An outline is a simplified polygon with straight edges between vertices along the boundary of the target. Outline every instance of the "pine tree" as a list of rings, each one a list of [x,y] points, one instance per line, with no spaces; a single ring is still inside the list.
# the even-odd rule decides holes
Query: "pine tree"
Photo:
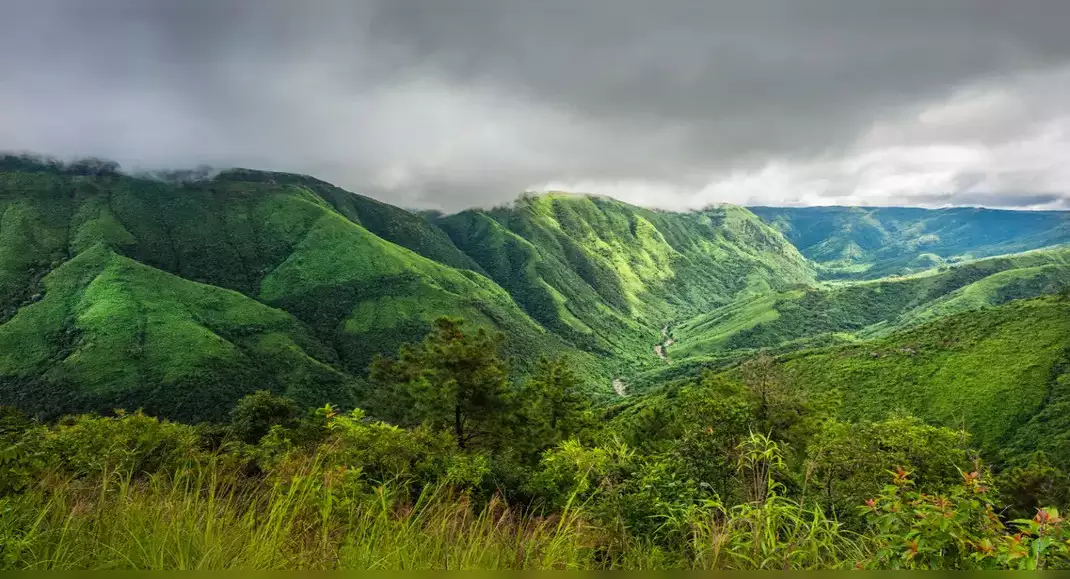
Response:
[[[500,334],[492,335],[481,329],[470,335],[462,331],[463,321],[440,317],[434,323],[431,331],[421,343],[403,346],[396,361],[378,357],[372,364],[371,380],[381,388],[387,388],[386,396],[395,399],[395,405],[383,411],[403,422],[421,423],[452,430],[459,448],[467,448],[475,439],[484,439],[499,432],[508,405],[505,397],[508,381],[506,365],[498,353],[505,338]]]
[[[551,359],[544,357],[539,360],[528,384],[529,412],[533,421],[544,425],[551,443],[568,438],[576,433],[585,426],[590,403],[588,398],[581,393],[582,381],[570,367],[566,358]]]

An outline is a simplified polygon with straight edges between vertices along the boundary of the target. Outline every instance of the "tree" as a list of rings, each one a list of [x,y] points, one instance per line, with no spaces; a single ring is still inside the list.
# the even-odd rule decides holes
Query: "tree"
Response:
[[[740,445],[750,434],[753,427],[753,415],[751,406],[743,395],[744,386],[708,371],[699,383],[683,387],[674,402],[676,418],[671,436],[677,440],[675,451],[681,458],[694,478],[727,501],[736,492],[735,475]]]
[[[295,401],[266,390],[261,390],[251,394],[247,395],[240,399],[231,413],[231,429],[235,436],[248,443],[257,443],[274,425],[291,426],[297,417],[299,411]]]
[[[500,334],[491,335],[481,328],[471,335],[462,331],[463,321],[443,317],[435,320],[431,331],[421,343],[403,345],[396,360],[379,357],[372,364],[370,380],[383,390],[382,394],[395,401],[384,406],[385,412],[399,418],[401,422],[420,422],[436,427],[452,429],[458,448],[466,448],[473,440],[486,437],[498,431],[508,406],[505,395],[508,382],[506,365],[498,354],[505,337]]]
[[[790,438],[805,438],[811,425],[807,423],[809,404],[800,389],[793,387],[785,377],[775,358],[763,350],[758,356],[743,363],[740,367],[740,375],[755,408],[755,415],[759,428],[776,440],[786,440]]]
[[[1013,467],[1002,472],[996,479],[996,485],[1004,502],[1013,513],[1020,517],[1032,516],[1038,508],[1045,506],[1054,506],[1065,509],[1070,503],[1070,475],[1054,465],[1045,453],[1038,451],[1033,454],[1027,464]]]
[[[808,445],[808,473],[819,487],[820,500],[832,511],[841,514],[850,512],[851,508],[876,495],[885,484],[888,471],[898,468],[911,472],[913,484],[922,492],[934,492],[946,488],[959,479],[959,471],[974,469],[967,444],[968,435],[963,431],[928,425],[918,418],[907,415],[896,415],[880,422],[845,422],[832,419],[826,421]]]
[[[590,406],[590,400],[581,392],[582,380],[570,367],[567,360],[563,358],[553,359],[542,357],[538,362],[532,375],[527,383],[527,409],[530,417],[534,422],[543,424],[548,431],[546,437],[550,445],[577,433],[585,425],[586,413]]]

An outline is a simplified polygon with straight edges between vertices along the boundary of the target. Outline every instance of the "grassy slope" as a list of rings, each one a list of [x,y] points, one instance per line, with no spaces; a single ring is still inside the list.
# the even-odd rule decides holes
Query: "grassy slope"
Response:
[[[778,356],[790,385],[815,393],[835,391],[843,418],[877,420],[901,410],[947,426],[968,428],[982,449],[1018,460],[1036,450],[1046,450],[1066,464],[1070,450],[1070,300],[1058,295],[1016,301],[979,311],[959,313],[882,337],[855,344],[806,349]],[[695,379],[709,368],[738,379],[732,357],[702,358],[695,357],[637,377],[628,384],[635,394],[647,390],[648,396],[633,397],[620,407],[627,414],[668,403],[677,384]]]
[[[310,335],[294,317],[234,292],[191,282],[120,256],[98,243],[43,277],[43,298],[21,309],[11,320],[0,326],[0,368],[4,400],[45,416],[89,409],[106,410],[116,407],[143,407],[152,412],[194,420],[218,417],[235,398],[263,387],[283,391],[308,405],[325,399],[354,404],[356,381],[333,367],[334,353]]]
[[[809,258],[822,265],[822,273],[828,277],[865,278],[871,279],[889,275],[914,272],[945,263],[1024,251],[1070,242],[1070,212],[1040,211],[1008,211],[972,208],[957,208],[934,210],[911,208],[816,207],[805,208],[752,207],[753,212],[779,230]]]
[[[905,277],[810,288],[756,296],[691,319],[672,330],[678,341],[670,350],[674,358],[713,354],[729,350],[774,347],[793,341],[827,335],[842,340],[886,334],[894,330],[959,312],[1002,304],[1011,300],[1052,293],[1070,284],[1070,249],[1052,249],[981,260]]]
[[[726,304],[739,296],[812,280],[812,273],[803,258],[782,237],[742,208],[730,207],[686,214],[647,210],[605,198],[563,195],[525,196],[512,205],[487,211],[469,211],[434,219],[452,239],[537,320],[581,348],[610,354],[642,364],[652,360],[650,348],[658,341],[660,328],[667,322],[718,305]]]
[[[296,185],[313,192],[328,203],[339,213],[381,238],[411,250],[427,258],[452,267],[482,272],[477,264],[454,245],[446,234],[421,216],[397,207],[341,189],[323,181],[307,176],[282,173],[238,169],[225,172],[217,177],[215,181],[252,182]]]
[[[323,385],[316,401],[352,399],[352,388],[336,390],[324,376],[352,385],[375,353],[393,353],[401,342],[417,339],[435,316],[453,314],[507,334],[510,354],[566,353],[572,350],[525,315],[502,289],[481,275],[433,261],[375,235],[335,209],[332,201],[294,180],[227,174],[211,182],[177,185],[117,175],[80,176],[55,170],[0,171],[0,282],[1,332],[15,343],[57,341],[25,361],[15,348],[0,368],[6,400],[30,400],[39,386],[65,392],[102,392],[100,383],[114,384],[112,398],[125,391],[130,405],[175,409],[182,418],[226,411],[220,404],[188,411],[175,405],[179,394],[163,391],[182,381],[184,390],[218,390],[216,401],[236,399],[254,382],[308,393]],[[237,350],[213,337],[217,326],[243,310],[247,313],[239,326],[273,328],[279,323],[275,316],[289,312],[287,329],[246,339]],[[249,353],[294,349],[286,340],[316,350],[314,372],[281,356],[271,365]],[[414,215],[411,229],[395,228],[415,246],[435,237],[434,229]],[[574,354],[575,364],[586,374],[599,376],[598,387],[607,381],[590,355]],[[62,272],[83,259],[94,264],[92,282]],[[79,346],[86,354],[67,358],[71,333],[93,338]],[[194,368],[214,364],[224,368],[207,382]],[[439,252],[461,262],[466,258],[439,232],[448,243]],[[263,379],[266,369],[287,368],[279,380]],[[202,311],[200,303],[214,300],[217,310]],[[388,221],[380,210],[375,221],[382,229]],[[137,350],[140,357],[122,355]]]
[[[842,398],[844,414],[852,418],[879,418],[896,409],[904,409],[931,420],[968,428],[982,446],[992,450],[1015,436],[1016,431],[1044,410],[1059,374],[1065,372],[1070,343],[1070,301],[1056,296],[1018,301],[993,309],[956,315],[864,344],[787,355],[782,361],[797,385],[814,390],[837,389]],[[1067,415],[1057,416],[1059,432],[1070,428]]]

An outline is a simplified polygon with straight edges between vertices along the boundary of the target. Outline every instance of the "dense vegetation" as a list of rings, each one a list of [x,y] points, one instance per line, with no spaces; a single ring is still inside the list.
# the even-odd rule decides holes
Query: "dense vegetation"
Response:
[[[1031,252],[967,262],[963,264],[943,267],[914,275],[863,282],[801,287],[786,292],[761,294],[697,316],[675,327],[673,333],[679,344],[672,349],[674,357],[706,355],[725,350],[768,348],[796,340],[852,341],[881,335],[951,314],[1003,304],[1013,300],[1054,293],[1070,285],[1070,248]]]
[[[690,213],[673,213],[643,209],[607,198],[551,194],[522,197],[511,205],[486,211],[468,211],[435,219],[457,245],[467,253],[535,319],[582,349],[623,359],[640,366],[651,360],[650,352],[662,325],[729,302],[739,297],[814,281],[811,267],[785,239],[741,207],[725,207]]]
[[[976,210],[712,208],[686,213],[655,211],[592,196],[526,195],[507,206],[450,215],[411,213],[305,176],[238,169],[128,175],[107,160],[61,161],[0,156],[0,565],[4,568],[629,568],[776,569],[873,568],[1007,569],[1070,568],[1070,526],[1061,519],[1070,501],[1070,254],[1067,214]]]
[[[878,419],[894,411],[908,412],[935,423],[967,428],[980,448],[1009,457],[1028,457],[1033,450],[1047,450],[1070,467],[1070,452],[1061,433],[1070,430],[1070,419],[1059,414],[1065,409],[1064,391],[1070,365],[1070,300],[1065,289],[1061,295],[1015,301],[1002,306],[960,313],[875,339],[814,348],[783,348],[776,359],[795,388],[834,399],[841,419]],[[738,376],[739,353],[734,357],[698,357],[682,361],[633,382],[633,393],[652,388],[656,398],[673,391],[672,382],[692,379],[705,371],[715,371],[730,377]]]
[[[542,360],[530,379],[511,384],[492,336],[443,318],[426,339],[374,364],[373,379],[405,401],[383,411],[413,425],[405,429],[372,419],[359,409],[343,414],[330,405],[302,413],[294,402],[262,390],[241,399],[227,425],[189,426],[120,411],[115,417],[72,416],[50,426],[32,422],[12,408],[0,414],[0,551],[4,568],[56,569],[73,568],[708,568],[725,569],[846,568],[1037,569],[1070,567],[1070,530],[1053,503],[1065,504],[1070,494],[1067,473],[1039,454],[1015,467],[993,471],[971,447],[969,434],[896,413],[878,421],[843,421],[835,417],[835,403],[792,387],[782,365],[766,355],[740,366],[737,380],[711,375],[632,407],[597,411],[579,394],[577,377],[563,360]]]
[[[454,268],[379,237],[356,220],[359,214],[375,229],[430,256],[461,265],[469,263],[444,234],[410,213],[350,195],[332,206],[339,192],[311,178],[243,171],[226,172],[209,181],[169,182],[132,177],[112,172],[88,174],[74,167],[38,164],[16,157],[0,164],[0,334],[0,401],[18,404],[40,416],[121,406],[141,406],[156,413],[184,420],[221,419],[240,395],[265,387],[310,405],[333,401],[350,407],[367,394],[360,381],[375,354],[392,352],[414,336],[422,335],[439,315],[455,315],[510,336],[509,353],[559,354],[569,349],[564,342],[532,321],[499,286],[473,270]],[[578,352],[573,358],[587,376],[607,373],[592,357]]]

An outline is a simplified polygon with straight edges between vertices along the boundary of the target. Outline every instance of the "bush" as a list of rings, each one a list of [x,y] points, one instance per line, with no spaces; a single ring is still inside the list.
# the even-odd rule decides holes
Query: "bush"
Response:
[[[161,472],[168,472],[188,467],[191,459],[199,453],[200,439],[195,429],[187,425],[163,421],[139,412],[132,413],[121,412],[115,418],[85,415],[66,418],[53,428],[39,431],[42,437],[41,450],[46,465],[77,477],[88,477],[120,472],[138,476]]]
[[[232,411],[230,426],[232,433],[239,439],[249,443],[254,443],[260,440],[274,426],[278,425],[286,427],[292,427],[299,413],[298,407],[294,401],[265,390],[259,390],[240,399]]]

